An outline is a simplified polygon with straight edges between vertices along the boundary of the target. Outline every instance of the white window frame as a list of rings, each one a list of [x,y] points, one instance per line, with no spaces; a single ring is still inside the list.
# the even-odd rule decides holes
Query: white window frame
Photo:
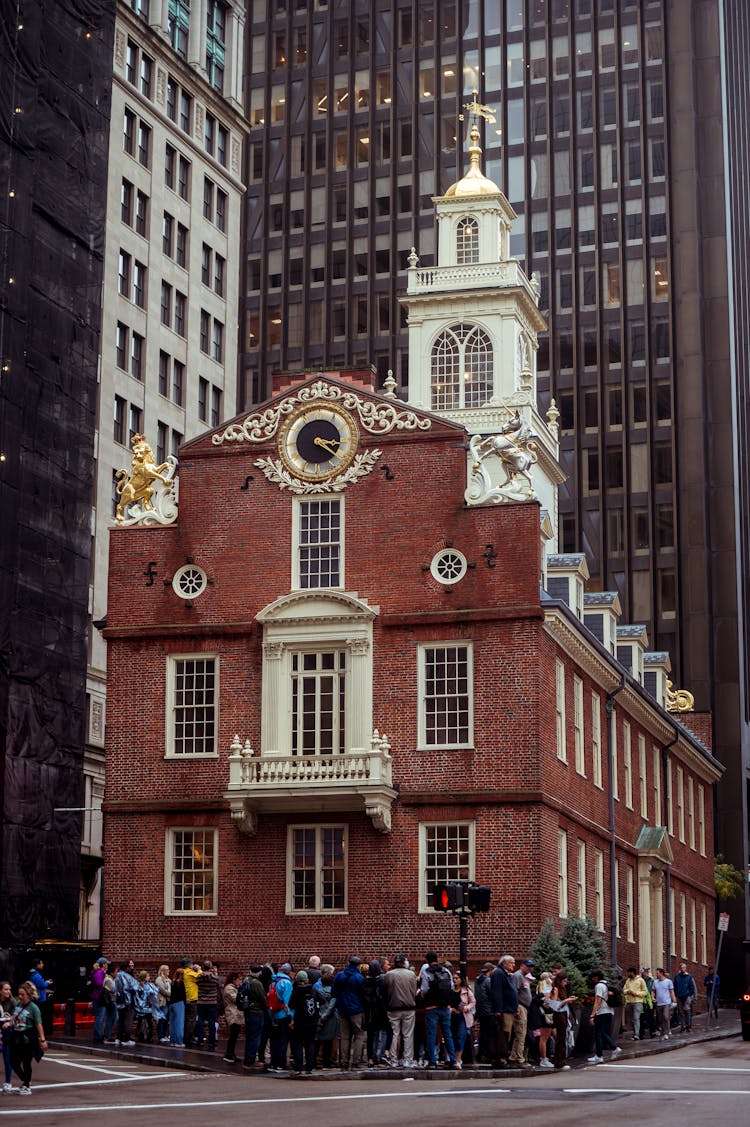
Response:
[[[601,720],[601,702],[599,694],[592,692],[592,772],[594,785],[603,790],[602,761]]]
[[[586,919],[586,843],[579,839],[577,842],[577,884],[578,916],[582,919]]]
[[[676,769],[677,803],[677,820],[678,838],[681,843],[685,843],[685,818],[684,795],[684,771],[681,765],[677,764]]]
[[[699,836],[698,834],[700,856],[706,857],[706,836],[705,813],[705,789],[703,785],[698,785],[698,824]]]
[[[690,849],[695,851],[696,847],[695,807],[695,784],[693,776],[689,774],[688,779],[688,841]]]
[[[696,907],[696,901],[695,897],[690,897],[690,918],[689,922],[690,930],[690,955],[691,961],[695,963],[697,960],[697,930]]]
[[[474,747],[474,728],[473,645],[470,639],[441,639],[419,644],[417,655],[418,729],[417,741],[418,750],[425,751],[467,749]],[[468,692],[468,740],[452,743],[427,743],[426,706],[426,658],[427,650],[440,648],[457,649],[466,649]]]
[[[648,821],[648,790],[647,767],[646,741],[644,735],[640,733],[638,738],[639,752],[639,761],[640,815],[646,821]]]
[[[685,892],[680,892],[680,953],[682,958],[687,960],[687,911],[686,896]]]
[[[567,833],[564,829],[558,829],[558,915],[562,918],[567,918],[569,913],[568,892],[568,856]]]
[[[619,774],[618,751],[617,726],[617,716],[616,711],[613,706],[611,725],[611,748],[612,778],[610,782],[614,799],[618,802],[620,797],[619,788]]]
[[[345,534],[345,500],[343,496],[332,496],[327,494],[322,496],[304,497],[293,497],[292,516],[292,545],[291,558],[292,568],[291,585],[292,589],[309,591],[334,589],[338,590],[344,588],[345,582],[344,562]],[[328,587],[321,585],[305,587],[301,587],[301,554],[303,546],[301,542],[302,516],[302,508],[303,504],[330,503],[335,501],[339,506],[339,538],[338,542],[339,556],[339,582]]]
[[[177,917],[218,916],[218,858],[219,848],[218,829],[214,827],[198,826],[168,826],[165,833],[164,868],[164,916]],[[213,905],[212,909],[175,909],[174,904],[174,857],[175,837],[177,833],[213,835],[212,897]]]
[[[220,660],[217,652],[172,654],[167,656],[166,679],[166,697],[165,716],[166,720],[165,745],[165,758],[178,760],[183,762],[218,758],[219,723],[220,717]],[[213,750],[195,753],[175,751],[175,712],[176,674],[177,663],[181,661],[210,661],[214,661],[214,727]]]
[[[577,773],[584,777],[586,776],[584,738],[584,689],[583,680],[574,674],[573,686],[574,692],[574,748],[575,768]]]
[[[422,913],[437,914],[432,905],[432,886],[427,877],[427,835],[430,828],[449,829],[461,827],[468,830],[467,839],[467,865],[456,864],[445,869],[445,876],[432,883],[439,883],[444,879],[475,879],[476,849],[476,823],[471,820],[460,820],[458,821],[432,821],[419,823],[419,904],[418,911]]]
[[[604,859],[603,852],[595,848],[594,853],[595,916],[594,921],[597,930],[604,932]]]
[[[657,746],[653,746],[652,751],[652,758],[654,771],[653,784],[655,809],[654,814],[654,826],[663,826],[662,779],[661,768],[661,755],[660,750]]]
[[[348,915],[348,860],[349,856],[348,837],[348,825],[336,822],[324,823],[292,823],[287,826],[286,858],[286,914],[293,916]],[[340,908],[326,908],[322,906],[322,880],[323,876],[322,853],[322,831],[328,829],[341,830],[343,839],[344,871],[344,905]],[[294,907],[294,863],[294,833],[300,830],[315,830],[315,907],[311,909]]]
[[[556,660],[556,733],[557,757],[563,762],[567,763],[566,724],[565,703],[565,664],[559,656]]]
[[[620,875],[619,861],[615,859],[615,900],[614,907],[615,923],[616,937],[621,939],[620,902],[620,885],[619,881]]]
[[[380,610],[355,596],[328,589],[297,591],[277,599],[258,614],[257,619],[263,626],[263,654],[261,728],[261,756],[291,756],[292,740],[292,654],[312,650],[342,650],[346,652],[346,754],[368,754],[372,745],[373,620]]]
[[[701,953],[701,961],[702,965],[707,966],[707,915],[705,902],[700,904],[700,931]]]
[[[631,727],[628,721],[623,721],[623,756],[624,790],[625,806],[629,809],[633,810],[633,783],[632,760],[632,750]]]
[[[634,940],[634,887],[635,881],[634,874],[634,870],[632,866],[626,864],[626,941],[632,943]]]
[[[674,776],[673,765],[671,757],[668,762],[667,779],[668,792],[667,813],[667,824],[668,834],[673,837],[674,835]]]
[[[670,890],[670,948],[673,955],[676,953],[676,944],[675,940],[676,934],[676,921],[675,917],[676,905],[675,889],[671,885]]]

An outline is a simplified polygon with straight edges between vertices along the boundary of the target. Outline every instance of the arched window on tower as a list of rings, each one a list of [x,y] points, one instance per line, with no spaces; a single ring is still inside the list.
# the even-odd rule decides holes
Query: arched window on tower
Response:
[[[465,265],[479,263],[479,228],[477,220],[470,216],[464,216],[457,222],[457,265]]]
[[[476,325],[459,323],[440,333],[433,345],[431,356],[431,398],[433,410],[449,410],[482,407],[492,395],[493,383],[493,349],[489,335]]]

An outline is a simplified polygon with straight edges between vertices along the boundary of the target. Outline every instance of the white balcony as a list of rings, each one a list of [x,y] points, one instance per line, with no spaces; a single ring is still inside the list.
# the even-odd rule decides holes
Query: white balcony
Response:
[[[407,274],[408,278],[407,289],[408,295],[440,292],[481,287],[521,287],[527,291],[532,299],[536,301],[536,296],[531,284],[517,261],[513,259],[499,262],[480,263],[472,265],[424,267],[409,267]]]
[[[364,811],[371,819],[375,828],[384,833],[391,830],[391,805],[397,794],[392,784],[392,765],[389,742],[376,731],[372,735],[371,750],[325,755],[256,755],[247,740],[244,745],[237,734],[233,740],[229,757],[229,786],[224,796],[230,803],[231,816],[243,832],[256,834],[258,813],[271,813]]]

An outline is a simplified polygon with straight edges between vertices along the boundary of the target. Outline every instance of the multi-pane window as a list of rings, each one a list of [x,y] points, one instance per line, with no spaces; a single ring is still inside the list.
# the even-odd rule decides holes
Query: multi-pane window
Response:
[[[169,429],[167,425],[163,421],[157,420],[157,450],[156,455],[158,465],[165,461],[167,454],[167,448]]]
[[[625,905],[626,927],[626,939],[629,943],[634,941],[634,870],[632,866],[626,865],[626,872]]]
[[[162,237],[162,253],[171,258],[174,254],[174,229],[175,221],[173,216],[169,213],[165,211],[163,214]]]
[[[139,120],[138,129],[137,156],[139,161],[144,167],[149,168],[150,162],[151,128],[145,123]]]
[[[185,295],[179,291],[175,291],[174,312],[174,331],[179,335],[184,337],[186,333],[185,321],[187,300]]]
[[[658,748],[654,746],[652,755],[653,759],[653,782],[654,804],[654,825],[663,825],[662,793],[661,780],[661,756]]]
[[[688,779],[688,842],[691,849],[695,851],[696,845],[695,822],[695,788],[693,776],[689,774]]]
[[[619,884],[619,863],[616,859],[614,863],[615,879],[614,883],[615,895],[614,905],[615,927],[616,937],[621,938],[620,921]]]
[[[493,380],[493,350],[490,338],[480,327],[469,324],[459,323],[440,333],[432,348],[431,363],[432,408],[436,410],[448,410],[467,407],[479,407],[485,404],[492,394]]]
[[[211,393],[211,414],[210,425],[214,427],[219,425],[221,418],[222,392],[220,388],[213,386]]]
[[[173,365],[172,400],[179,406],[183,406],[184,381],[185,365],[181,362],[175,359]]]
[[[327,755],[343,753],[346,749],[345,715],[346,711],[346,653],[342,649],[291,653],[292,700],[291,717],[291,750],[293,755]]]
[[[701,963],[707,966],[707,918],[706,907],[703,902],[700,906],[700,937]]]
[[[639,779],[640,801],[640,815],[644,820],[648,820],[648,797],[647,774],[646,742],[644,737],[642,733],[639,736]]]
[[[136,194],[135,207],[135,228],[138,234],[147,238],[148,230],[148,206],[149,200],[146,194],[139,189]]]
[[[212,250],[208,244],[202,243],[201,274],[203,285],[210,286],[211,274]]]
[[[216,139],[216,120],[211,113],[206,113],[204,124],[204,146],[207,152],[213,156],[215,151]]]
[[[135,259],[133,267],[133,275],[132,302],[141,308],[145,308],[146,280],[146,265]]]
[[[177,189],[179,197],[185,200],[189,200],[190,170],[190,163],[184,156],[180,155],[178,161],[178,182]]]
[[[178,83],[169,75],[166,85],[166,111],[167,115],[171,121],[176,122],[177,118],[177,108],[179,88]]]
[[[161,289],[161,300],[160,304],[161,318],[161,323],[167,327],[171,327],[172,315],[172,286],[166,282],[162,280]]]
[[[567,845],[567,831],[558,828],[558,915],[563,918],[568,916],[568,868]]]
[[[610,783],[614,798],[619,801],[619,772],[618,749],[617,718],[616,712],[613,708],[611,722],[611,764],[612,776]]]
[[[344,912],[347,905],[347,849],[346,826],[289,826],[288,853],[289,857],[287,911],[294,913]]]
[[[144,337],[134,331],[131,336],[130,363],[130,371],[132,376],[139,380],[143,380],[144,368],[144,364],[145,342]]]
[[[132,156],[135,152],[135,140],[137,119],[135,114],[130,110],[126,108],[124,111],[123,124],[123,151]]]
[[[210,315],[207,311],[202,309],[200,313],[200,334],[199,339],[201,351],[207,355],[209,354],[210,325],[211,321]]]
[[[602,788],[602,754],[601,731],[601,702],[598,694],[592,692],[592,773],[594,785]]]
[[[685,841],[685,819],[684,796],[684,772],[681,766],[677,764],[676,773],[677,792],[676,794],[678,834],[679,840],[684,843]]]
[[[577,843],[577,862],[576,866],[577,880],[577,898],[578,914],[581,919],[586,918],[586,843],[580,840]]]
[[[206,13],[206,69],[208,80],[212,87],[218,91],[223,91],[225,63],[226,33],[226,6],[219,0],[207,0]]]
[[[216,657],[200,657],[171,658],[170,670],[171,737],[170,746],[172,755],[191,756],[215,755],[216,751],[218,696],[218,665]]]
[[[126,298],[130,298],[131,262],[131,256],[126,252],[121,249],[119,253],[118,262],[118,292]]]
[[[211,354],[213,359],[219,363],[223,362],[224,325],[214,317],[212,336],[212,345]]]
[[[623,721],[623,768],[625,804],[627,808],[632,809],[633,803],[632,749],[631,730],[629,722]]]
[[[574,740],[575,768],[578,773],[585,776],[584,731],[583,706],[583,681],[578,676],[574,676]]]
[[[226,230],[228,196],[223,190],[217,187],[216,192],[216,200],[215,223],[218,229],[222,232]]]
[[[121,185],[121,221],[129,226],[133,226],[133,210],[134,186],[127,179],[123,178]]]
[[[203,377],[199,377],[198,390],[198,416],[200,421],[206,422],[208,417],[208,399],[209,381]]]
[[[472,665],[471,649],[468,644],[447,644],[422,647],[420,651],[422,679],[422,706],[420,710],[421,732],[420,744],[427,747],[469,747],[473,738]]]
[[[680,953],[683,958],[687,958],[687,916],[686,893],[680,892]]]
[[[118,322],[116,328],[116,364],[120,369],[127,370],[128,348],[128,339],[129,331],[127,326],[123,322]]]
[[[135,405],[131,404],[129,411],[129,440],[132,442],[133,437],[141,432],[142,426],[142,409]]]
[[[314,589],[340,586],[342,581],[342,500],[337,499],[301,500],[299,504],[299,587],[303,589]]]
[[[698,785],[698,833],[699,849],[701,856],[706,856],[706,837],[705,814],[705,789],[702,785]]]
[[[152,77],[153,63],[151,58],[142,53],[140,65],[140,90],[144,97],[151,98]]]
[[[434,885],[453,880],[471,880],[474,876],[474,824],[469,822],[453,822],[451,823],[422,824],[421,832],[422,874],[421,904],[423,908],[429,908],[431,904],[431,893]]]
[[[471,216],[461,217],[457,225],[456,238],[457,263],[461,265],[478,263],[479,259],[479,228],[477,220]]]
[[[113,426],[113,437],[115,442],[125,445],[125,426],[127,403],[125,399],[119,396],[115,395],[114,402],[114,410],[113,415],[114,419]]]
[[[161,349],[159,355],[158,380],[158,389],[160,395],[167,397],[169,393],[170,356]]]
[[[604,858],[601,850],[594,849],[594,921],[597,928],[600,932],[604,930]]]
[[[178,266],[186,269],[187,259],[188,230],[183,224],[178,223],[177,227],[175,260]]]
[[[666,793],[667,815],[667,827],[669,835],[674,837],[674,800],[673,796],[674,788],[674,773],[671,759],[667,762],[666,775]]]
[[[190,133],[191,129],[192,113],[192,104],[193,100],[191,95],[184,91],[181,91],[180,98],[180,127],[185,133]]]
[[[171,829],[167,830],[166,850],[167,866],[167,902],[165,906],[167,914],[216,914],[217,864],[217,831],[213,829]]]
[[[190,20],[190,0],[168,0],[168,35],[173,48],[182,58],[187,58]]]
[[[175,182],[175,175],[177,155],[176,151],[172,145],[166,142],[165,151],[165,164],[164,168],[165,186],[174,190]]]
[[[565,703],[565,667],[563,661],[557,657],[556,662],[556,745],[557,757],[567,763],[566,730]]]
[[[214,269],[213,286],[214,290],[218,296],[223,297],[225,285],[225,259],[217,253],[214,256]]]
[[[219,163],[226,167],[228,162],[228,151],[229,133],[228,129],[219,123],[217,127],[217,159]]]

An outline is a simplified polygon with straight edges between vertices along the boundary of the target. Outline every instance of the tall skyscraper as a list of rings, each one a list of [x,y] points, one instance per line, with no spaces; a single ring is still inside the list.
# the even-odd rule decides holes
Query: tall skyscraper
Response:
[[[391,368],[404,395],[410,389],[404,295],[412,245],[423,267],[435,262],[436,237],[432,199],[456,179],[467,138],[465,107],[476,88],[480,102],[498,110],[485,135],[486,175],[503,187],[516,213],[510,248],[539,279],[541,310],[550,328],[539,344],[538,375],[542,403],[558,402],[564,486],[560,490],[560,550],[584,550],[591,573],[589,588],[617,590],[626,620],[647,625],[652,647],[671,653],[675,680],[715,715],[714,751],[727,767],[719,792],[718,847],[743,870],[748,862],[748,694],[743,612],[748,580],[740,574],[748,543],[745,411],[748,398],[748,293],[746,172],[748,20],[745,5],[724,0],[434,0],[253,0],[248,4],[248,150],[240,401],[243,407],[268,395],[273,369],[376,362],[381,382]],[[748,904],[734,905],[730,949],[735,957],[748,930]]]

